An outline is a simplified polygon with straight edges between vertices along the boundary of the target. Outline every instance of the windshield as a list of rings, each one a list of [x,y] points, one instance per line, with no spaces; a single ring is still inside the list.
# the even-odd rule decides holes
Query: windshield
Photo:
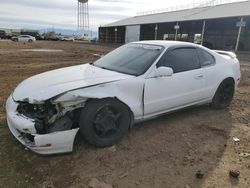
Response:
[[[163,49],[163,47],[162,46],[143,44],[129,44],[122,46],[109,53],[92,64],[95,66],[105,69],[123,73],[138,76],[146,72],[148,69],[161,53]]]

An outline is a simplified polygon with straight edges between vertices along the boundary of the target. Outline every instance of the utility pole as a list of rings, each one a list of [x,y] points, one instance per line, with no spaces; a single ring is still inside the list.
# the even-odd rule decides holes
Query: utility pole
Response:
[[[108,28],[106,28],[106,39],[105,41],[107,44],[108,40]]]
[[[243,17],[241,17],[240,22],[238,22],[237,21],[236,26],[239,27],[237,39],[235,49],[235,51],[238,51],[239,44],[240,40],[241,30],[242,32],[242,27],[245,27],[246,26],[246,22],[244,20],[243,22]]]
[[[175,42],[177,40],[178,30],[180,27],[177,21],[175,27],[174,25],[175,33]]]
[[[203,20],[203,25],[201,39],[201,45],[203,45],[204,37],[205,30],[206,24],[206,20]]]
[[[158,26],[156,23],[155,28],[155,40],[157,40],[157,36]]]
[[[115,28],[115,43],[117,43],[117,28]]]

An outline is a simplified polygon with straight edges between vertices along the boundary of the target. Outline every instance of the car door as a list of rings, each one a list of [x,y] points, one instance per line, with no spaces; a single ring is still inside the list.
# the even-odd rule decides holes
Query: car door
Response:
[[[17,37],[19,42],[23,42],[23,40],[22,36],[19,36]]]
[[[30,38],[29,36],[24,36],[23,39],[24,42],[28,42]]]
[[[197,50],[202,68],[203,68],[204,74],[206,78],[206,86],[205,97],[208,98],[212,98],[215,92],[215,88],[216,90],[218,85],[218,77],[216,76],[220,75],[221,69],[216,68],[216,62],[215,58],[212,54],[205,50],[200,48],[197,48]]]
[[[22,35],[18,37],[18,41],[21,42],[25,42],[25,36]]]
[[[155,67],[156,68],[163,66],[169,67],[173,69],[173,75],[168,77],[161,77],[155,78],[150,76],[145,80],[144,101],[144,115],[147,116],[174,109],[201,101],[204,97],[205,85],[205,79],[203,71],[200,64],[196,48],[192,47],[175,47],[177,48],[172,48],[166,51]]]

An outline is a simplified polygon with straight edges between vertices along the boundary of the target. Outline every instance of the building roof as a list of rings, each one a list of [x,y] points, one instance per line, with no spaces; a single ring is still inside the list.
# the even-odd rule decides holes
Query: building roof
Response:
[[[103,27],[114,27],[119,26],[147,24],[153,23],[174,22],[180,21],[201,20],[208,19],[223,18],[232,17],[245,16],[249,16],[250,14],[250,1],[248,0],[249,1],[231,3],[205,7],[182,10],[170,12],[167,12],[155,14],[139,16],[132,17],[115,22],[106,25]]]

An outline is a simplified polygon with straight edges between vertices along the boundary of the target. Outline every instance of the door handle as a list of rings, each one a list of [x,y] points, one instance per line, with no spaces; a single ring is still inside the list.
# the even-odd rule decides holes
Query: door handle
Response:
[[[205,76],[201,74],[197,75],[196,74],[195,79],[201,79]]]

